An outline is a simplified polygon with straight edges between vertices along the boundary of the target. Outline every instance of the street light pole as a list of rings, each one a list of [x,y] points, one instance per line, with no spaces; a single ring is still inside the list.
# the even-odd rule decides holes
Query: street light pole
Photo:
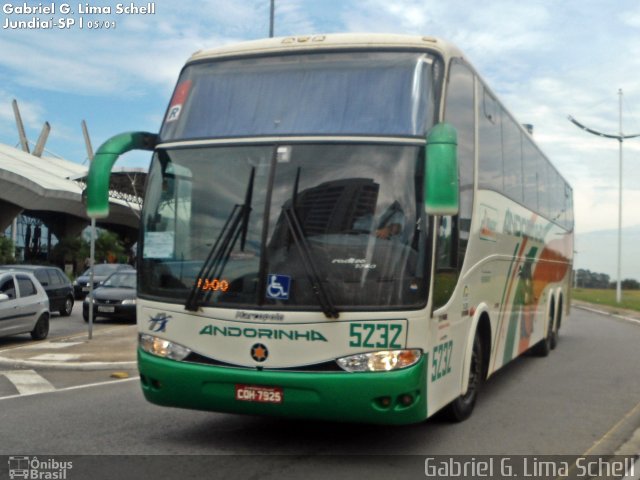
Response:
[[[274,24],[275,4],[275,0],[270,0],[270,20],[269,33],[269,37],[272,38],[274,37]]]
[[[618,90],[619,97],[619,134],[618,138],[619,142],[619,170],[618,221],[618,239],[617,262],[616,303],[621,303],[622,294],[621,291],[621,264],[622,234],[622,189],[623,167],[623,142],[622,119],[622,88]]]
[[[617,268],[616,299],[617,303],[621,302],[622,295],[621,290],[621,269],[622,229],[622,189],[623,143],[624,139],[639,137],[640,134],[628,135],[623,135],[622,116],[622,100],[623,92],[620,88],[618,91],[619,99],[619,131],[618,135],[608,134],[591,129],[578,122],[574,117],[568,116],[569,120],[584,131],[605,138],[611,138],[619,141],[619,173],[618,218],[618,239]]]

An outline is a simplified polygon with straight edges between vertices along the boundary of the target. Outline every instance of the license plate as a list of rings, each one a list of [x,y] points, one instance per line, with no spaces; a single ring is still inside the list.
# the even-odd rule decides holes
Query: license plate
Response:
[[[82,291],[85,292],[87,292],[91,289],[88,287],[82,287]]]
[[[271,387],[244,385],[235,385],[235,399],[239,401],[279,404],[283,403],[284,397],[282,387]]]
[[[98,312],[109,313],[114,313],[115,311],[115,307],[113,306],[98,306]]]

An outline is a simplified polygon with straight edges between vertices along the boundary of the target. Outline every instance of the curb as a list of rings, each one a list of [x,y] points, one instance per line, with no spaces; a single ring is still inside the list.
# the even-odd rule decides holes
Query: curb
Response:
[[[137,369],[137,360],[123,361],[54,361],[32,360],[18,359],[0,355],[0,366],[4,367],[25,368],[38,368],[62,370],[82,370],[86,371],[97,370],[122,369]],[[57,338],[54,340],[46,340],[38,343],[46,350],[46,344],[56,343],[80,337],[87,337],[85,332]],[[25,348],[32,349],[34,344],[31,343],[7,349],[5,352],[12,351],[18,351]],[[116,330],[129,328],[129,325],[110,328],[101,330],[101,333],[108,333]]]
[[[640,319],[622,315],[612,312],[591,307],[584,304],[572,303],[572,308],[576,308],[605,316],[607,316],[625,321],[630,323],[634,323],[640,325]]]
[[[0,356],[0,365],[10,367],[46,368],[64,370],[98,370],[121,369],[137,369],[137,361],[119,362],[52,362],[36,361],[13,359]]]

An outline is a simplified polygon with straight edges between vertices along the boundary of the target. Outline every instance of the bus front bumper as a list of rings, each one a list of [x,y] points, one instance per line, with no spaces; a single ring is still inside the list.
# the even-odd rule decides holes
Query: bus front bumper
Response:
[[[293,418],[384,424],[406,424],[419,422],[427,418],[426,397],[426,356],[413,366],[399,371],[368,373],[329,372],[325,373],[269,371],[215,366],[181,362],[157,357],[138,349],[138,359],[142,389],[146,399],[152,403],[159,405],[201,410],[242,414],[279,416]],[[262,403],[235,399],[237,385],[245,385],[276,388],[282,391],[282,403]]]

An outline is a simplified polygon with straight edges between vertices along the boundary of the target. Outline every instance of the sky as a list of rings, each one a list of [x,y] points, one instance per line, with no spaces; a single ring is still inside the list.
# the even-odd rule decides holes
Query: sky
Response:
[[[618,228],[619,142],[588,134],[566,120],[569,114],[594,130],[619,134],[619,89],[623,89],[623,134],[640,133],[640,3],[635,0],[598,1],[588,0],[473,1],[454,0],[275,0],[275,36],[341,32],[368,32],[434,35],[456,43],[518,121],[535,125],[534,138],[574,189],[576,234]],[[19,141],[10,101],[17,98],[30,142],[35,142],[45,120],[53,126],[47,145],[48,152],[82,164],[87,158],[80,123],[87,121],[94,149],[114,134],[132,130],[158,131],[181,66],[197,50],[268,37],[270,0],[156,0],[154,15],[115,14],[117,1],[68,2],[73,14],[35,15],[45,21],[51,17],[73,19],[77,23],[69,29],[3,29],[6,20],[30,20],[34,15],[9,14],[9,10],[24,6],[50,6],[51,2],[1,2],[0,19],[0,143],[17,146]],[[623,191],[623,227],[640,227],[640,138],[624,142]],[[135,153],[122,157],[117,166],[148,167],[149,154]],[[85,14],[79,10],[110,5],[113,14]],[[589,269],[588,259],[580,257],[580,245],[577,241],[576,266]],[[87,21],[108,21],[110,28],[89,29]],[[615,271],[615,252],[605,253],[612,256],[610,274]]]

